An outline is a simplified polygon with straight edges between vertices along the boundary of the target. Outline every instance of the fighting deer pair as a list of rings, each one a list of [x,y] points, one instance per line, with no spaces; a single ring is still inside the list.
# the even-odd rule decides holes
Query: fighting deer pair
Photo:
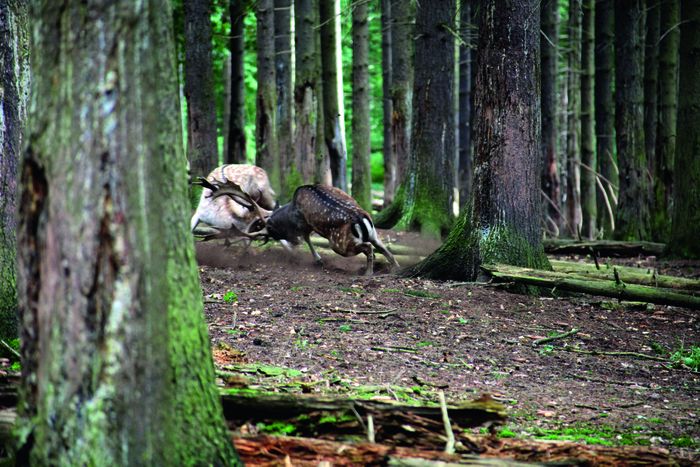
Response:
[[[251,165],[227,165],[213,171],[207,179],[200,178],[198,183],[204,187],[197,210],[190,225],[193,231],[199,222],[203,221],[215,227],[221,232],[213,237],[231,234],[252,239],[276,239],[287,249],[300,243],[300,237],[305,240],[316,262],[320,264],[322,260],[310,240],[310,235],[314,232],[327,239],[332,249],[341,256],[353,256],[363,253],[367,256],[366,276],[373,273],[375,248],[387,258],[393,267],[398,268],[398,263],[378,237],[369,214],[360,207],[354,199],[338,188],[321,185],[304,185],[296,189],[291,202],[274,210],[274,195],[264,170]],[[220,203],[220,197],[225,197],[226,203]]]

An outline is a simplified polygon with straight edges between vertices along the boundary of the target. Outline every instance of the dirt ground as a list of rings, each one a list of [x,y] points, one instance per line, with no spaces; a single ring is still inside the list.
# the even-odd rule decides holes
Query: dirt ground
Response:
[[[585,296],[533,297],[511,293],[494,284],[468,284],[401,278],[381,267],[372,278],[359,275],[365,257],[345,258],[323,251],[325,267],[316,266],[305,246],[290,254],[278,248],[242,249],[209,242],[196,245],[205,299],[205,310],[217,364],[222,368],[231,363],[252,362],[299,370],[305,393],[346,392],[370,387],[377,391],[377,397],[397,398],[397,387],[411,388],[423,398],[435,397],[436,389],[443,389],[451,403],[488,394],[506,405],[509,419],[501,436],[572,439],[595,443],[662,446],[681,458],[700,461],[700,373],[672,366],[670,361],[644,360],[636,353],[664,358],[682,346],[700,345],[700,322],[697,311],[658,305],[622,304],[606,298]],[[698,277],[698,264],[658,262],[653,257],[621,260],[625,264],[659,268],[661,273]],[[577,334],[542,345],[533,345],[534,340],[576,329]],[[390,233],[400,243],[421,245],[413,236]],[[600,355],[591,352],[630,352],[622,355]]]

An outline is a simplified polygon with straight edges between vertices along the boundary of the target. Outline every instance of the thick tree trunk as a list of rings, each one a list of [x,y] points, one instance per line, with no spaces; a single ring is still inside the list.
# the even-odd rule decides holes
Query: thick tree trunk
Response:
[[[614,62],[614,17],[613,0],[596,0],[595,11],[595,121],[596,141],[596,157],[598,176],[597,207],[598,229],[604,237],[610,238],[614,229],[614,224],[617,194],[618,179],[615,167],[614,152],[615,139],[614,134],[614,98],[612,89]]]
[[[541,197],[536,182],[540,173],[540,139],[539,48],[540,17],[538,0],[518,0],[502,1],[491,0],[482,3],[480,14],[479,43],[477,50],[477,74],[475,86],[475,167],[480,168],[475,173],[471,209],[461,215],[443,246],[410,271],[411,274],[444,279],[473,280],[479,275],[479,265],[485,262],[500,262],[537,268],[550,268],[541,244]]]
[[[671,227],[671,216],[673,173],[673,169],[676,147],[676,128],[678,105],[678,66],[680,31],[678,26],[680,21],[680,0],[664,0],[661,5],[660,26],[659,61],[659,102],[658,121],[654,170],[654,187],[653,192],[654,204],[652,218],[652,239],[659,241],[668,241]]]
[[[659,63],[658,59],[660,32],[660,13],[659,0],[652,0],[647,2],[644,58],[644,133],[645,149],[649,172],[653,178],[654,174],[655,160],[656,138],[658,119],[658,85]],[[653,204],[649,208],[653,213]]]
[[[352,142],[353,146],[352,163],[352,195],[364,210],[370,211],[372,202],[370,156],[371,152],[370,137],[370,116],[369,101],[370,97],[369,78],[369,44],[368,7],[367,3],[360,3],[353,8],[352,15],[352,39],[353,47],[352,70]]]
[[[595,72],[594,61],[594,8],[595,0],[583,0],[582,8],[583,12],[582,38],[581,73],[581,201],[582,217],[581,234],[582,238],[593,239],[596,235],[597,212],[596,193],[596,165],[594,117],[594,76]]]
[[[323,87],[324,139],[328,153],[333,185],[345,191],[348,191],[347,180],[347,148],[346,150],[344,111],[342,97],[342,77],[341,60],[340,35],[340,5],[339,0],[320,0],[321,40],[321,54]]]
[[[271,185],[276,192],[280,192],[280,156],[278,146],[276,124],[277,100],[275,70],[274,21],[274,11],[273,0],[258,0],[256,4],[257,12],[257,50],[258,54],[256,116],[256,165],[262,168],[267,172]]]
[[[231,60],[231,75],[230,120],[227,129],[229,146],[224,158],[226,163],[246,163],[245,113],[244,60],[245,49],[244,44],[244,22],[245,10],[242,0],[230,0],[229,7],[231,30],[229,45]]]
[[[615,236],[618,240],[650,240],[650,225],[648,168],[644,144],[643,79],[645,18],[645,0],[615,0],[615,43],[616,63],[615,70],[616,136],[620,183]]]
[[[472,1],[463,1],[460,6],[460,29],[463,42],[459,49],[459,87],[458,134],[458,181],[460,206],[466,206],[471,194],[472,170],[472,141],[471,137],[472,129],[471,125],[472,107],[472,68],[473,64],[471,39],[472,33]]]
[[[393,85],[392,62],[392,23],[391,0],[381,0],[382,51],[382,76],[383,106],[383,158],[384,176],[383,183],[384,193],[383,208],[388,207],[394,199],[397,175],[397,166],[396,155],[393,149],[392,142],[392,124],[393,108],[391,96],[391,90]]]
[[[669,246],[672,253],[681,257],[700,258],[700,242],[698,242],[698,226],[700,226],[700,119],[697,114],[700,107],[700,54],[700,2],[683,2],[681,9],[681,28],[679,84],[681,98],[679,103],[678,117],[677,148],[674,175],[674,206],[671,239]]]
[[[581,182],[580,178],[581,146],[580,140],[581,136],[581,35],[582,13],[582,0],[569,0],[568,38],[569,42],[568,59],[567,89],[568,95],[567,128],[566,155],[567,159],[566,206],[566,217],[569,234],[574,237],[578,236],[581,226],[582,217],[581,210]]]
[[[558,166],[558,152],[557,137],[558,129],[557,120],[558,116],[557,89],[558,74],[557,70],[559,47],[559,9],[557,0],[546,0],[541,3],[541,18],[542,34],[540,38],[540,44],[542,61],[541,70],[541,101],[542,108],[541,117],[542,125],[541,152],[542,162],[541,187],[546,197],[545,203],[547,216],[552,220],[546,223],[548,230],[557,235],[561,219],[561,205],[560,178]]]
[[[222,76],[224,85],[223,108],[222,137],[223,135],[223,153],[225,159],[229,151],[229,134],[228,130],[230,127],[230,115],[231,106],[230,108],[231,96],[231,58],[230,54],[226,56],[225,55]]]
[[[280,158],[280,167],[281,189],[278,193],[282,203],[291,199],[291,195],[296,187],[290,185],[288,177],[294,164],[293,121],[294,106],[293,101],[292,74],[292,37],[291,32],[292,8],[292,0],[275,0],[274,24],[275,28],[275,75],[277,87],[277,105],[276,120]]]
[[[10,340],[17,337],[16,240],[17,180],[23,142],[23,131],[26,119],[28,94],[30,84],[29,61],[29,34],[26,2],[20,0],[0,1],[0,339]]]
[[[413,2],[402,0],[391,0],[392,10],[392,83],[391,95],[393,112],[392,125],[392,145],[396,160],[397,167],[396,188],[402,182],[406,174],[410,150],[412,97],[413,93],[414,47],[414,32],[415,12]]]
[[[22,327],[22,386],[19,410],[22,436],[17,462],[23,465],[236,465],[237,461],[224,420],[216,388],[191,237],[187,227],[186,162],[180,142],[180,115],[170,3],[159,0],[127,3],[33,2],[31,14],[33,27],[32,69],[34,77],[30,126],[31,143],[23,160],[18,235],[18,286]]]
[[[184,0],[185,42],[185,95],[187,100],[188,156],[190,163],[190,169],[193,176],[206,176],[212,169],[218,165],[218,154],[212,57],[211,0]]]

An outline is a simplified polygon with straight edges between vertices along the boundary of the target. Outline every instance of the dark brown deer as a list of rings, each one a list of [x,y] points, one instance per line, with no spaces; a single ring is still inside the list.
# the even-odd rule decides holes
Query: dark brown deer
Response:
[[[310,240],[310,235],[314,232],[327,239],[332,249],[341,256],[354,256],[364,252],[367,258],[366,275],[373,274],[374,256],[374,248],[384,255],[393,267],[398,268],[398,263],[378,237],[370,215],[360,207],[354,199],[338,188],[322,185],[305,185],[297,188],[291,202],[273,211],[269,218],[257,208],[257,203],[232,182],[216,183],[211,197],[215,198],[226,195],[248,205],[250,209],[256,209],[260,217],[265,223],[264,229],[254,232],[243,233],[250,238],[272,238],[281,242],[286,249],[290,249],[292,245],[298,245],[302,237],[309,247],[316,262],[320,264],[322,260]]]

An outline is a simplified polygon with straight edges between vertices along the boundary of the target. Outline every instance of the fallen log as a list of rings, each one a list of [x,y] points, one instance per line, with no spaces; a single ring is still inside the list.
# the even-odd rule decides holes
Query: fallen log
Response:
[[[592,241],[580,241],[568,239],[544,239],[543,244],[546,253],[561,254],[596,254],[604,256],[631,257],[641,255],[653,255],[658,256],[664,253],[666,245],[661,243],[647,242],[630,242],[606,240]]]
[[[616,265],[604,264],[598,269],[594,264],[550,259],[550,263],[556,272],[571,273],[593,277],[600,279],[615,280],[615,271],[618,272],[619,279],[626,283],[636,284],[673,289],[684,290],[690,293],[695,292],[700,292],[700,280],[658,274],[655,269],[642,268],[638,268]]]
[[[638,301],[696,309],[700,309],[700,297],[676,292],[671,290],[635,284],[627,284],[622,281],[596,279],[570,275],[565,273],[530,269],[500,264],[485,264],[480,267],[499,281],[512,282],[545,288],[555,288],[563,290],[616,298],[622,300]]]
[[[421,252],[411,247],[405,245],[401,245],[393,243],[388,243],[390,244],[386,244],[387,249],[394,255],[409,256],[417,257],[425,255],[425,252]],[[313,245],[326,248],[330,248],[328,240],[319,236],[315,235],[311,237],[311,241]]]

